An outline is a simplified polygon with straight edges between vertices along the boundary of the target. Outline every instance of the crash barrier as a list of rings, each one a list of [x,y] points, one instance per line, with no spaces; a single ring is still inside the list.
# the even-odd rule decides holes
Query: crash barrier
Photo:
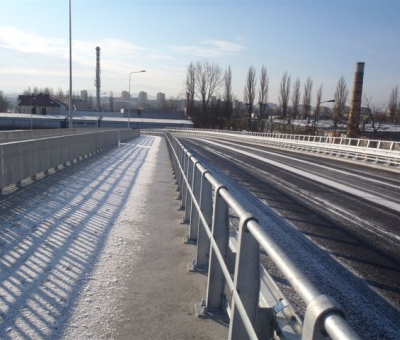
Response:
[[[344,158],[371,163],[379,163],[397,167],[400,167],[400,142],[377,140],[360,139],[341,137],[297,135],[270,133],[264,133],[222,130],[190,129],[169,128],[168,130],[175,133],[188,133],[192,135],[224,136],[236,140],[243,140],[254,143],[264,144],[269,146],[292,149],[300,151],[311,152],[331,156]]]
[[[23,140],[43,138],[61,136],[80,134],[84,133],[93,132],[93,129],[81,128],[77,129],[76,127],[72,129],[44,129],[34,130],[0,131],[0,143],[6,143],[14,141],[19,141]],[[103,131],[102,129],[98,131]]]
[[[81,158],[118,146],[119,141],[124,141],[139,136],[139,130],[119,130],[97,131],[91,132],[62,136],[30,140],[0,144],[0,189],[14,183],[18,184],[23,180],[49,170]]]
[[[119,131],[119,138],[120,142],[123,142],[136,137],[140,136],[140,130],[138,129],[122,129],[117,131]],[[105,131],[107,131],[106,129]]]
[[[206,297],[199,306],[199,315],[226,308],[230,319],[228,339],[272,339],[276,331],[282,338],[319,340],[325,332],[334,340],[360,339],[346,321],[342,310],[331,298],[320,293],[317,289],[267,234],[264,227],[258,223],[256,217],[247,212],[229,192],[227,188],[217,181],[209,172],[171,133],[166,131],[165,135],[184,211],[184,220],[190,224],[187,242],[197,242],[197,255],[191,266],[193,270],[207,271],[208,276]],[[277,289],[272,280],[262,269],[260,258],[260,248],[266,252],[307,306],[303,322],[293,314],[285,313],[285,309],[290,309],[290,305],[284,299],[271,296]],[[230,240],[230,216],[232,211],[240,220],[237,232],[237,243]]]

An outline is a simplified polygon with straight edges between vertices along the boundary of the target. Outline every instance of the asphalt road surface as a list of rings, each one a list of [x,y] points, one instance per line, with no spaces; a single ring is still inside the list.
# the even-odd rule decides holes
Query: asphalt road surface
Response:
[[[400,338],[400,173],[380,166],[375,167],[302,153],[216,138],[180,136],[179,140],[215,173],[234,182],[237,188],[242,188],[241,195],[248,198],[259,211],[265,210],[268,215],[271,208],[294,229],[279,226],[270,229],[283,249],[288,252],[316,286],[324,293],[333,297],[342,305],[350,323],[363,339],[396,339]],[[305,307],[298,303],[299,315]],[[281,239],[294,238],[289,242]],[[291,301],[295,306],[297,301]]]

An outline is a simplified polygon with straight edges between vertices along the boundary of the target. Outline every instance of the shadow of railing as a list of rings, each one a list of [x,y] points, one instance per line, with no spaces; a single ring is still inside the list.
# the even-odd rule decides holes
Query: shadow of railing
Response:
[[[45,177],[2,197],[0,203],[1,222],[0,239],[0,338],[37,339],[53,339],[58,337],[71,315],[72,306],[89,277],[102,250],[109,234],[126,203],[140,170],[150,150],[139,146],[151,146],[155,137],[147,136],[138,138],[115,149],[97,155]]]

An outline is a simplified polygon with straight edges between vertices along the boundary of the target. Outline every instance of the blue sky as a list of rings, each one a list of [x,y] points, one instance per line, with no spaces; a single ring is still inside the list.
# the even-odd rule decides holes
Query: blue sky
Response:
[[[163,91],[167,97],[183,95],[186,69],[190,62],[208,60],[224,68],[231,66],[233,77],[233,91],[238,100],[243,100],[243,90],[248,68],[253,64],[258,76],[262,65],[266,66],[270,80],[269,102],[278,102],[278,91],[283,72],[287,71],[293,82],[298,77],[303,85],[308,75],[314,80],[313,101],[318,87],[323,84],[323,100],[332,99],[339,77],[344,76],[351,91],[356,61],[365,62],[364,93],[377,102],[387,102],[392,88],[400,84],[400,1],[187,1],[150,1],[72,0],[72,29],[73,91],[87,90],[93,94],[96,63],[95,54],[96,45],[101,47],[101,91],[119,96],[121,91],[128,90],[129,72],[145,69],[147,73],[133,74],[131,80],[131,93],[146,91],[150,96]],[[0,90],[6,93],[20,93],[29,87],[50,87],[56,91],[60,88],[67,92],[69,88],[69,31],[68,0],[29,1],[0,0]]]

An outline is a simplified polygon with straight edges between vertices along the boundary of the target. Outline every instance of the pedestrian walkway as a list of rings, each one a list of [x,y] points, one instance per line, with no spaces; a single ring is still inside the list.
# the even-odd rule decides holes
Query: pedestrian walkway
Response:
[[[165,142],[160,137],[142,136],[121,146],[44,176],[38,176],[36,180],[23,182],[21,188],[9,188],[0,199],[1,226],[0,240],[0,339],[225,339],[228,332],[225,317],[204,319],[195,317],[193,305],[205,297],[206,275],[188,272],[187,267],[194,257],[195,247],[182,242],[188,226],[178,224],[183,212],[178,211],[174,181]]]

